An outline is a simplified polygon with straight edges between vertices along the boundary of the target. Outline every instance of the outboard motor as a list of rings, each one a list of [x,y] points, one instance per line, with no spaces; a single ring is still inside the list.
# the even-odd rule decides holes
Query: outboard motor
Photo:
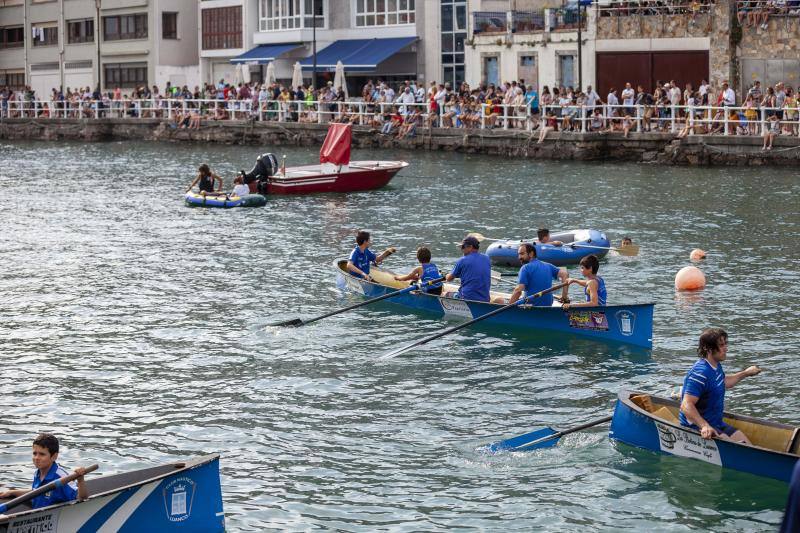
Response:
[[[248,173],[241,169],[240,174],[243,177],[244,183],[250,187],[251,192],[257,192],[263,195],[267,194],[268,178],[275,174],[279,167],[278,161],[276,157],[273,153],[266,153],[259,156],[256,161],[253,168]]]

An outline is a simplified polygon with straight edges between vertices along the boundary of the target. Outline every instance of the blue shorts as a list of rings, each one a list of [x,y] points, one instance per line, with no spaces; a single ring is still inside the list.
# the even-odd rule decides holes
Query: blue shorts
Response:
[[[733,435],[738,429],[724,422],[722,422],[720,426],[715,426],[714,428],[718,433],[727,435],[729,437]]]

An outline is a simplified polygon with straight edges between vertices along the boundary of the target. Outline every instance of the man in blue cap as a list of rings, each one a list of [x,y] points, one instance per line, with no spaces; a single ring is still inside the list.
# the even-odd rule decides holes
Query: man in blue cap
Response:
[[[469,236],[462,241],[461,246],[463,257],[457,261],[452,271],[446,277],[447,282],[460,277],[460,287],[455,296],[459,299],[489,302],[490,298],[491,278],[491,262],[488,256],[479,252],[480,243],[475,237]]]

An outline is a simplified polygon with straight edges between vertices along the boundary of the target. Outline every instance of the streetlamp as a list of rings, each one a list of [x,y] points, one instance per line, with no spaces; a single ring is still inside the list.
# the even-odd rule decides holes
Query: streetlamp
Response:
[[[578,90],[579,92],[583,90],[582,75],[582,24],[585,13],[585,7],[592,4],[592,0],[578,0],[578,29],[577,33],[578,45]]]
[[[312,8],[313,14],[312,21],[312,54],[313,58],[312,73],[312,90],[315,90],[317,87],[317,79],[316,74],[317,68],[316,37],[317,13],[317,4],[316,0],[312,0]]]
[[[98,91],[102,91],[101,74],[101,57],[100,50],[101,28],[101,21],[100,14],[101,4],[101,0],[95,0],[96,14],[96,27],[95,31],[96,37],[97,70],[97,85]]]

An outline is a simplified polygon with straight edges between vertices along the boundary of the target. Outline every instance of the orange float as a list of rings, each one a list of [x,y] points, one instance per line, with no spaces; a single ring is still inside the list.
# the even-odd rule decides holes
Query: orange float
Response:
[[[675,288],[678,290],[683,290],[690,291],[703,289],[706,285],[706,278],[702,271],[696,267],[692,266],[686,266],[677,272],[675,279]]]
[[[701,249],[693,249],[690,254],[690,259],[696,261],[701,260],[706,258],[706,252]]]

